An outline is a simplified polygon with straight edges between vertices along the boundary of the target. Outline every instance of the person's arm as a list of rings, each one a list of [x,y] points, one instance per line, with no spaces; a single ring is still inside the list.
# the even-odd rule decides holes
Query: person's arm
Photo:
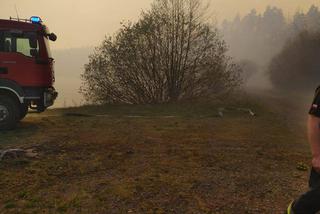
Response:
[[[312,115],[310,115],[308,121],[308,139],[311,147],[312,157],[312,163],[313,167],[316,171],[320,173],[320,118]]]
[[[309,112],[308,127],[308,139],[311,147],[312,157],[313,155],[312,163],[313,167],[316,171],[320,173],[320,86],[316,91],[314,99]]]

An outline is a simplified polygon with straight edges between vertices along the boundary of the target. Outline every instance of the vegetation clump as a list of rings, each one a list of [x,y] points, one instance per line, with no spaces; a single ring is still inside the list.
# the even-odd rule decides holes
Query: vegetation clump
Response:
[[[226,43],[222,40],[216,27],[208,21],[206,9],[199,0],[155,0],[150,10],[142,13],[140,19],[135,23],[124,24],[115,37],[107,37],[89,58],[89,63],[85,65],[85,71],[82,76],[83,84],[81,91],[89,102],[102,103],[126,103],[131,104],[164,103],[202,97],[208,97],[230,91],[240,84],[240,67],[233,63],[230,57],[226,56],[227,48]]]
[[[274,86],[278,89],[285,91],[292,90],[297,91],[313,89],[320,83],[318,81],[320,77],[319,73],[320,65],[319,59],[320,51],[320,33],[313,33],[305,31],[295,38],[291,40],[289,40],[283,49],[279,54],[274,57],[269,66],[269,72],[271,80]]]

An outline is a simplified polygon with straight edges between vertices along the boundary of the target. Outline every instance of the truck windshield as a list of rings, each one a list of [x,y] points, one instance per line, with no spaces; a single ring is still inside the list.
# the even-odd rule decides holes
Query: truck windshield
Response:
[[[36,57],[39,53],[39,45],[37,37],[37,34],[34,32],[23,32],[25,33],[19,32],[0,32],[0,52],[13,52],[20,53],[26,56],[31,57]]]

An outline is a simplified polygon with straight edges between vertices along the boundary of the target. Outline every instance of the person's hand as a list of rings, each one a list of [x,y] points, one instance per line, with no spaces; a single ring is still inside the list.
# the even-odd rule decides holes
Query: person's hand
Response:
[[[319,173],[320,173],[320,156],[316,156],[318,157],[314,157],[312,161],[312,165],[315,171]]]

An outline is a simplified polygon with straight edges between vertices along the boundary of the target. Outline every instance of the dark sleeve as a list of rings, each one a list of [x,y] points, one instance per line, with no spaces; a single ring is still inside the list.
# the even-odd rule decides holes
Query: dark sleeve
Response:
[[[320,86],[316,91],[315,96],[310,109],[309,114],[320,118]]]

